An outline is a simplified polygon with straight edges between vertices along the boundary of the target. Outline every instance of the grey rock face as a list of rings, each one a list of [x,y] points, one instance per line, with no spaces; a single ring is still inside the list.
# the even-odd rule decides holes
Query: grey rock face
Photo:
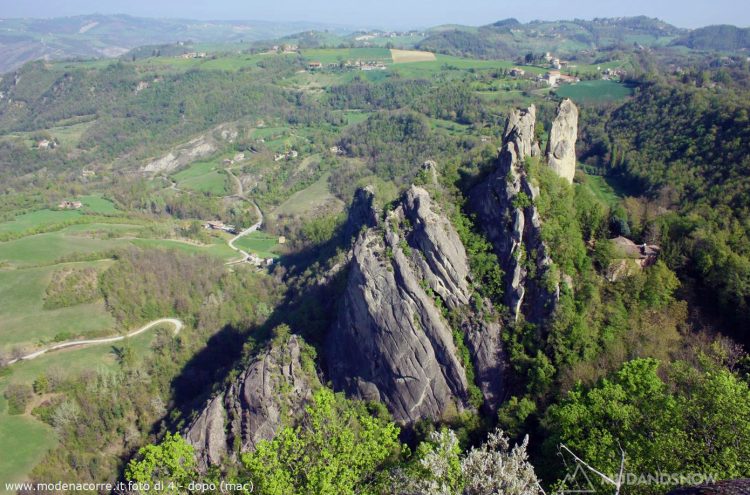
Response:
[[[186,431],[186,439],[195,448],[200,468],[205,470],[208,466],[220,464],[225,457],[234,458],[237,453],[234,446],[238,445],[242,452],[252,451],[259,441],[272,438],[279,427],[290,423],[310,398],[315,387],[320,386],[316,376],[305,372],[302,365],[303,342],[296,336],[291,336],[286,344],[272,347],[257,357],[243,373],[223,392],[213,398]]]
[[[502,348],[500,323],[494,322],[487,322],[480,320],[464,319],[462,326],[475,368],[475,380],[485,400],[485,406],[492,414],[496,413],[503,398],[504,384],[504,377],[506,373],[507,362]]]
[[[420,279],[424,280],[434,292],[438,294],[452,309],[469,302],[470,291],[468,284],[469,271],[467,255],[457,233],[445,216],[434,212],[431,199],[426,190],[413,186],[406,192],[401,206],[394,213],[399,220],[407,219],[411,227],[407,242],[422,254],[416,257],[415,262]]]
[[[373,227],[377,224],[378,218],[378,211],[375,202],[375,194],[373,186],[369,186],[362,188],[358,188],[355,192],[353,200],[348,212],[344,233],[346,238],[351,238],[364,227]]]
[[[506,276],[505,301],[517,319],[523,311],[529,321],[538,321],[551,312],[555,298],[533,280],[527,279],[529,262],[536,266],[537,277],[541,276],[551,262],[541,236],[541,222],[533,201],[539,192],[530,182],[523,167],[524,162],[528,157],[539,156],[539,147],[534,138],[535,110],[533,106],[528,109],[512,111],[507,121],[503,144],[500,150],[495,170],[483,181],[473,188],[469,195],[469,206],[477,215],[478,223],[494,247]],[[527,201],[520,201],[524,195]]]
[[[565,99],[559,105],[557,111],[557,115],[553,122],[546,151],[548,165],[560,176],[572,183],[575,173],[576,158],[575,149],[575,143],[577,139],[578,129],[578,110],[574,103],[569,99]]]
[[[465,409],[468,393],[466,374],[458,358],[449,324],[442,316],[426,289],[433,286],[436,294],[444,293],[446,304],[453,305],[468,299],[466,257],[457,235],[448,222],[436,215],[427,192],[420,188],[412,187],[401,204],[387,219],[383,230],[371,229],[361,233],[354,247],[347,286],[337,319],[326,343],[329,374],[335,388],[360,398],[384,403],[398,422],[410,423],[423,418],[440,419]],[[393,225],[407,221],[414,227],[405,239]]]

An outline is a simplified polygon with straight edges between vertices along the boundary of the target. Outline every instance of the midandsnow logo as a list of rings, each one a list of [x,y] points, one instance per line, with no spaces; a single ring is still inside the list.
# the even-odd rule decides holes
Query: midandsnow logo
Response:
[[[567,488],[562,489],[557,493],[564,494],[577,494],[596,493],[594,486],[589,477],[586,469],[576,461],[575,468],[572,472],[568,472],[562,482],[562,486]]]
[[[560,445],[560,454],[565,460],[564,452],[573,458],[573,464],[568,466],[568,471],[555,495],[564,495],[606,493],[602,488],[611,487],[613,495],[619,495],[621,489],[625,486],[691,486],[712,484],[717,481],[717,475],[706,473],[668,473],[664,472],[644,473],[625,472],[626,453],[621,449],[621,461],[618,475],[608,475],[599,470],[576,455],[566,445]],[[600,486],[598,491],[591,477],[598,481]]]

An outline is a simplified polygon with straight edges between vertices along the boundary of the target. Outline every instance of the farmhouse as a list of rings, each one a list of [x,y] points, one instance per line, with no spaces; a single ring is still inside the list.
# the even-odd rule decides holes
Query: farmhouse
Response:
[[[553,70],[546,73],[543,79],[547,82],[549,86],[556,86],[560,77],[560,71],[558,70]]]
[[[220,221],[208,221],[204,224],[204,228],[211,230],[217,230],[224,231],[230,233],[237,233],[235,226],[231,225],[227,225]]]
[[[625,237],[620,236],[610,240],[614,247],[615,255],[607,270],[607,279],[613,282],[625,275],[631,275],[655,263],[660,252],[660,247],[656,245],[642,244],[637,244]]]
[[[525,70],[522,69],[517,67],[513,67],[510,71],[510,75],[514,77],[523,77],[525,74]]]
[[[565,74],[561,74],[558,79],[559,84],[560,83],[575,83],[580,81],[580,79],[574,76],[567,75]]]
[[[387,68],[383,63],[377,62],[365,62],[360,65],[360,70],[364,71],[379,70],[384,70]]]
[[[73,201],[63,200],[58,206],[58,208],[65,209],[78,209],[82,207],[82,203],[79,201]]]
[[[546,81],[549,86],[553,87],[561,83],[575,83],[580,81],[580,79],[576,77],[565,74],[561,74],[560,70],[551,70],[544,75],[540,80]]]
[[[274,155],[274,159],[275,161],[279,161],[285,159],[290,159],[298,157],[298,153],[295,149],[285,153],[278,153]]]
[[[309,62],[307,66],[309,70],[314,70],[321,69],[322,67],[322,63],[318,61],[311,61],[313,62]]]

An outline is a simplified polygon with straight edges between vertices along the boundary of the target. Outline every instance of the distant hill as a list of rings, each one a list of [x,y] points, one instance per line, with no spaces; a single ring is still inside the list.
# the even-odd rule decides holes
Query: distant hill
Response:
[[[673,43],[676,45],[682,45],[693,49],[702,50],[734,51],[741,50],[750,50],[750,28],[740,28],[730,25],[715,25],[696,29],[691,31],[685,36],[680,38]]]
[[[137,46],[167,44],[182,41],[191,41],[195,43],[233,43],[275,38],[303,31],[317,29],[321,30],[328,29],[342,34],[351,30],[319,23],[298,22],[280,23],[257,21],[203,21],[180,19],[154,19],[134,17],[125,15],[85,15],[72,17],[45,19],[0,19],[0,74],[14,69],[31,60],[46,59],[116,57]]]
[[[579,51],[636,44],[644,46],[662,46],[670,43],[688,32],[657,19],[641,16],[623,18],[606,18],[590,20],[554,21],[535,21],[523,24],[515,19],[505,19],[480,28],[462,26],[442,27],[438,30],[432,30],[430,35],[419,43],[419,48],[448,54],[471,56],[483,58],[506,58],[528,52],[537,53],[551,51],[561,55],[571,54]]]

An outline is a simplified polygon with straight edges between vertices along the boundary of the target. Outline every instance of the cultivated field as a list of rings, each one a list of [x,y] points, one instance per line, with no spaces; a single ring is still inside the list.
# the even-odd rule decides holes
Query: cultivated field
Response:
[[[279,254],[275,251],[278,246],[278,238],[263,232],[256,231],[242,237],[235,242],[236,246],[241,249],[254,254],[262,258],[278,258]]]
[[[390,49],[392,59],[395,64],[401,63],[420,62],[426,62],[435,61],[436,57],[434,53],[425,51]]]
[[[227,194],[227,177],[217,160],[202,161],[193,163],[187,168],[175,173],[172,177],[177,184],[177,188],[185,189],[197,192],[203,192],[217,196],[223,196]]]
[[[633,90],[626,85],[615,81],[599,80],[592,80],[590,81],[584,81],[574,84],[563,85],[555,91],[558,96],[572,99],[577,103],[587,102],[592,103],[606,102],[623,100],[632,95]]]
[[[344,207],[342,202],[331,194],[328,187],[328,180],[330,173],[325,173],[317,181],[308,187],[295,193],[270,213],[273,217],[282,215],[291,216],[312,216],[323,211],[339,210]]]

